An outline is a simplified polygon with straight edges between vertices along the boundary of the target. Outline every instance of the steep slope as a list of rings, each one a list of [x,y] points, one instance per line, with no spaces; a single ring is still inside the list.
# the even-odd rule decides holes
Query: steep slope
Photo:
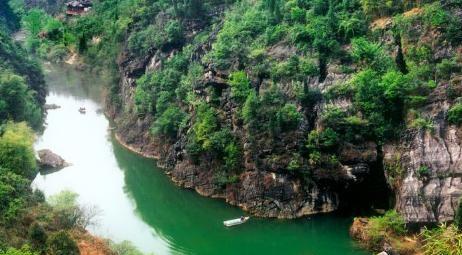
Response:
[[[176,1],[114,1],[96,2],[93,14],[68,22],[77,38],[76,47],[86,55],[89,63],[109,63],[116,58],[121,81],[111,88],[108,97],[108,112],[115,120],[119,140],[140,153],[157,158],[175,182],[207,196],[224,198],[229,202],[260,216],[289,218],[352,207],[361,209],[394,206],[388,203],[391,189],[396,195],[396,208],[410,223],[427,223],[451,220],[460,197],[460,186],[457,130],[462,118],[457,77],[460,73],[461,7],[457,1],[411,1],[389,5],[375,1]]]

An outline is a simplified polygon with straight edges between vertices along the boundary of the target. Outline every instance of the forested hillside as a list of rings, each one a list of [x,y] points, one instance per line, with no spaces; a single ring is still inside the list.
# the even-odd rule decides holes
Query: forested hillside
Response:
[[[142,254],[129,243],[118,244],[110,242],[111,249],[108,242],[94,237],[87,233],[85,228],[94,223],[95,212],[81,206],[77,204],[77,195],[69,191],[64,191],[52,197],[46,202],[44,194],[39,190],[33,190],[31,186],[32,181],[38,173],[38,167],[33,146],[37,132],[43,131],[44,107],[47,90],[42,69],[29,53],[24,50],[19,42],[14,42],[12,38],[14,33],[20,28],[21,17],[8,5],[8,1],[0,1],[0,8],[0,255],[34,255],[45,254],[56,255],[60,254],[75,255],[84,252],[98,252],[98,254]],[[78,248],[84,243],[84,248]]]
[[[398,227],[376,220],[379,236],[377,243],[382,244],[385,233],[395,232],[400,236],[402,224],[417,227],[424,225],[452,221],[456,215],[462,189],[460,127],[462,122],[461,81],[462,3],[456,0],[440,1],[309,0],[175,1],[157,0],[95,0],[92,10],[82,17],[65,19],[55,32],[39,39],[43,43],[61,45],[71,54],[79,54],[88,68],[106,67],[117,73],[119,80],[110,89],[107,101],[109,115],[116,120],[118,139],[141,154],[157,157],[175,182],[207,196],[224,198],[228,202],[259,216],[289,218],[344,209],[363,211],[372,208],[397,209],[380,220],[393,222],[397,218]]]

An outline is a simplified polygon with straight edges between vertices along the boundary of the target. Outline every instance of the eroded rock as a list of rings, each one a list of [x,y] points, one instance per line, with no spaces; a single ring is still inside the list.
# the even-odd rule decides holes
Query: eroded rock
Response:
[[[38,161],[41,170],[59,170],[66,167],[70,165],[70,164],[66,162],[63,158],[49,150],[50,149],[43,149],[38,151],[39,160]]]

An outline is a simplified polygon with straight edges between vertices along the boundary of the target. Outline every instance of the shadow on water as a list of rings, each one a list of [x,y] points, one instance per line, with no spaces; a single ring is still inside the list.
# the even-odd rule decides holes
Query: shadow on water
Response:
[[[351,218],[339,217],[331,215],[320,216],[295,220],[277,220],[253,218],[247,223],[233,228],[224,228],[222,221],[227,219],[236,218],[244,213],[238,208],[229,206],[224,201],[201,197],[193,191],[181,189],[173,185],[166,175],[161,170],[155,167],[155,161],[142,158],[129,152],[114,141],[114,153],[119,166],[125,172],[125,190],[135,203],[137,212],[142,219],[166,239],[175,253],[200,254],[307,254],[317,255],[342,254],[348,255],[359,254],[368,254],[357,248],[348,235],[348,228],[351,223]]]

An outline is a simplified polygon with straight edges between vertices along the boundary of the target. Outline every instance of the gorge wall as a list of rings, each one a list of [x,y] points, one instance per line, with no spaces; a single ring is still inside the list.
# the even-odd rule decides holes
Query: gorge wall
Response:
[[[302,50],[298,44],[285,37],[260,49],[253,49],[246,58],[232,52],[226,67],[213,60],[231,23],[244,22],[234,15],[246,7],[211,3],[206,22],[186,18],[181,20],[184,37],[182,42],[168,42],[161,46],[150,45],[142,54],[137,54],[130,45],[130,39],[136,31],[126,38],[123,52],[119,56],[117,65],[122,78],[114,92],[121,100],[116,105],[108,99],[108,113],[115,120],[117,137],[124,144],[145,156],[154,157],[176,184],[193,189],[205,196],[220,198],[253,214],[265,217],[292,218],[319,213],[331,212],[348,207],[384,208],[394,205],[387,202],[394,193],[395,207],[408,223],[424,224],[451,221],[462,195],[460,130],[457,124],[448,122],[448,111],[457,104],[461,93],[460,64],[461,48],[446,37],[447,29],[441,29],[443,25],[428,25],[425,19],[430,7],[408,8],[395,16],[376,17],[367,23],[367,38],[373,38],[378,56],[372,62],[366,59],[354,60],[349,57],[334,56],[333,52],[322,54],[319,47],[311,51]],[[153,131],[160,116],[160,109],[141,111],[140,89],[147,80],[152,82],[150,91],[156,91],[156,74],[166,71],[179,54],[185,56],[188,67],[174,83],[189,82],[188,97],[194,98],[194,103],[174,102],[188,117],[178,124],[172,136]],[[358,73],[366,74],[365,65],[380,75],[382,67],[389,65],[400,71],[403,78],[397,82],[397,88],[413,87],[396,93],[408,93],[405,97],[380,101],[377,108],[392,108],[398,105],[400,109],[394,112],[381,109],[385,120],[399,134],[388,137],[381,127],[375,127],[377,121],[360,99],[361,83]],[[234,145],[239,148],[232,169],[226,169],[227,145],[219,153],[213,149],[194,154],[191,145],[192,136],[197,135],[202,114],[201,103],[210,106],[218,123],[213,132],[205,133],[206,140],[222,130],[229,130]],[[254,123],[244,120],[242,116],[247,104],[252,104],[247,94],[244,104],[238,100],[233,77],[237,69],[245,72],[250,87],[246,94],[255,93],[260,100]],[[362,42],[338,39],[340,54],[353,54]],[[273,111],[274,106],[281,108],[292,106],[300,117],[295,126],[279,110]],[[290,65],[294,58],[299,58],[292,70],[283,70],[280,78],[267,72],[275,70],[271,63]],[[152,23],[161,28],[173,17],[160,10]],[[246,42],[253,43],[261,33],[245,27],[237,27],[238,33],[251,33]],[[459,5],[440,7],[458,20],[462,19]],[[446,60],[452,61],[451,69],[442,75],[437,72]],[[429,76],[415,71],[424,64],[432,67]],[[198,65],[199,73],[191,79],[191,65]],[[307,58],[315,71],[306,71],[303,62]],[[381,79],[365,81],[383,84],[388,77],[384,74]],[[278,126],[276,130],[258,128],[269,123],[270,127]],[[332,129],[337,135],[330,141],[329,133]],[[278,116],[279,125],[273,123],[272,115]],[[402,117],[402,122],[394,122],[397,117]],[[417,56],[420,49],[425,56]],[[156,105],[158,97],[150,102]],[[179,84],[174,94],[182,88]],[[395,32],[398,26],[402,33]]]

